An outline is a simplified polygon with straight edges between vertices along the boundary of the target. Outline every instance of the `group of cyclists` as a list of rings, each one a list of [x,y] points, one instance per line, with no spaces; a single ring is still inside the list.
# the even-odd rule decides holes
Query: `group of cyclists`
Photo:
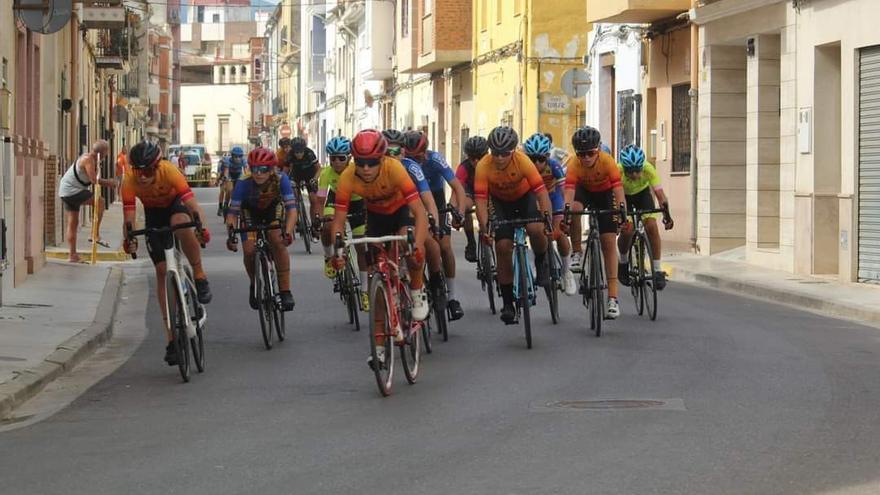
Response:
[[[362,130],[353,137],[335,136],[325,146],[329,164],[323,168],[303,137],[281,139],[277,149],[255,148],[246,155],[237,145],[220,164],[222,181],[219,212],[230,231],[238,225],[281,225],[268,236],[276,265],[282,310],[291,311],[295,304],[290,288],[290,263],[287,249],[295,235],[298,217],[305,212],[294,191],[306,189],[313,228],[323,247],[325,276],[333,279],[346,263],[333,244],[338,235],[375,237],[413,233],[414,242],[405,259],[412,299],[411,316],[416,321],[429,317],[427,289],[446,283],[448,319],[457,320],[465,316],[456,291],[456,263],[451,241],[451,229],[463,229],[466,235],[465,260],[477,262],[477,242],[494,247],[497,261],[497,280],[503,305],[499,316],[507,324],[516,323],[512,265],[513,229],[509,227],[492,228],[493,222],[526,218],[541,219],[525,226],[534,260],[537,286],[549,284],[547,249],[554,241],[562,262],[561,287],[569,297],[579,292],[573,273],[582,269],[582,231],[579,215],[566,216],[564,211],[615,210],[620,213],[600,217],[598,224],[608,286],[607,319],[619,317],[618,280],[627,285],[629,243],[633,235],[625,211],[653,209],[656,199],[668,213],[668,203],[656,170],[637,146],[623,147],[617,161],[602,146],[600,131],[588,126],[577,129],[571,137],[573,153],[561,161],[549,135],[535,132],[522,143],[515,129],[499,125],[485,137],[472,136],[464,144],[464,159],[454,171],[440,153],[429,149],[428,137],[421,131]],[[135,198],[144,205],[146,227],[160,228],[206,218],[181,172],[164,158],[158,145],[144,141],[131,149],[122,191],[126,224],[134,224]],[[203,225],[201,229],[176,231],[182,251],[192,267],[199,302],[205,304],[212,300],[206,274],[201,263],[199,245],[210,241],[210,231]],[[644,226],[653,246],[654,283],[659,291],[666,285],[665,275],[660,269],[660,239],[656,216],[645,217]],[[147,247],[156,270],[158,297],[163,305],[164,259],[160,241],[148,240]],[[250,306],[257,310],[253,287],[254,236],[241,234],[244,264],[251,281]],[[356,252],[361,287],[369,287],[370,259],[368,249],[358,244]],[[169,330],[165,361],[174,366],[176,358]],[[137,248],[135,240],[125,239],[124,249],[133,254]],[[360,308],[369,311],[367,291],[363,290]],[[239,243],[231,235],[226,248],[236,252]],[[667,212],[662,220],[668,230],[674,225]],[[452,192],[447,203],[446,185]]]

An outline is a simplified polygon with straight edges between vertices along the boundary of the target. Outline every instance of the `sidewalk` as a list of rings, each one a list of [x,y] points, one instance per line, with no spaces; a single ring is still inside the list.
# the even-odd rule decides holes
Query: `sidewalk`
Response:
[[[121,203],[109,204],[109,208],[105,212],[100,227],[99,238],[110,246],[108,247],[98,245],[97,252],[97,261],[125,261],[130,258],[121,249],[122,235],[123,213]],[[88,263],[91,259],[92,245],[90,241],[92,230],[92,221],[91,216],[82,222],[82,215],[77,240],[77,251],[82,260]],[[66,240],[62,238],[59,246],[46,247],[46,259],[56,259],[66,261],[69,257],[69,250]],[[142,219],[142,209],[138,202],[138,219]]]
[[[673,281],[693,282],[770,301],[786,304],[799,308],[832,316],[856,320],[880,327],[880,286],[875,285],[839,282],[836,278],[797,275],[782,271],[771,270],[736,259],[735,255],[698,256],[693,254],[672,252],[665,256],[663,267]]]
[[[111,243],[111,248],[100,248],[98,260],[118,263],[76,264],[67,262],[68,252],[66,247],[47,248],[47,265],[30,277],[20,286],[3,294],[3,304],[0,308],[0,421],[8,417],[15,408],[35,395],[47,384],[75,366],[111,337],[115,311],[123,280],[123,264],[117,262],[128,258],[120,249],[121,240],[122,206],[116,202],[105,213],[101,228],[101,237]],[[80,256],[85,260],[91,259],[91,244],[87,242],[92,228],[88,224],[80,227],[78,242]]]

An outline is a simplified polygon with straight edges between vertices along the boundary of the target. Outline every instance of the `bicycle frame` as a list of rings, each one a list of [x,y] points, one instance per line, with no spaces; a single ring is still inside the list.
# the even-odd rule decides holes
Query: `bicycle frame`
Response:
[[[524,226],[519,226],[514,231],[513,266],[513,288],[515,299],[518,301],[522,293],[522,289],[519,285],[520,258],[524,258],[524,264],[527,268],[528,272],[526,277],[527,285],[525,289],[530,306],[534,306],[537,300],[534,279],[534,274],[528,258],[526,239],[526,231]]]

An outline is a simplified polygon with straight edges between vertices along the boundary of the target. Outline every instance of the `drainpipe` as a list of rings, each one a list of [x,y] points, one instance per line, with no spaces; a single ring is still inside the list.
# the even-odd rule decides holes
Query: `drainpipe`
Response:
[[[691,234],[691,249],[698,254],[700,250],[698,243],[698,163],[697,159],[698,139],[698,117],[699,73],[699,29],[691,18],[691,87],[689,91],[690,101],[690,162],[692,199],[691,204],[692,211]],[[696,11],[698,0],[692,0],[692,13]]]

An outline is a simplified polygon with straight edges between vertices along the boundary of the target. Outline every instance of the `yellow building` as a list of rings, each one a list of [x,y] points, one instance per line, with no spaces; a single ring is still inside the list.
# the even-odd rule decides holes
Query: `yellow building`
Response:
[[[563,78],[579,81],[578,70],[583,68],[583,58],[589,48],[587,44],[586,2],[575,2],[568,0],[475,0],[473,8],[473,56],[474,98],[475,106],[471,135],[485,135],[494,127],[502,124],[511,126],[518,131],[523,139],[535,131],[552,133],[555,145],[565,147],[569,137],[582,121],[585,111],[583,98],[572,97],[563,90]]]

